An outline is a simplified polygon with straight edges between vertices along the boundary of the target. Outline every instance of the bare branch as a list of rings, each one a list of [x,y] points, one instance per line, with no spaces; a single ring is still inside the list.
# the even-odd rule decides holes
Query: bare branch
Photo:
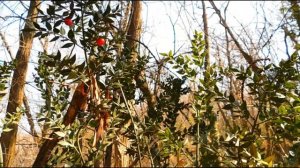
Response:
[[[251,67],[253,71],[258,72],[260,69],[256,64],[252,56],[251,56],[247,53],[246,53],[240,44],[237,40],[235,36],[224,19],[221,15],[220,11],[216,6],[212,0],[209,0],[209,1],[217,14],[219,17],[221,23],[227,30],[229,34],[233,40],[243,56],[248,63]]]

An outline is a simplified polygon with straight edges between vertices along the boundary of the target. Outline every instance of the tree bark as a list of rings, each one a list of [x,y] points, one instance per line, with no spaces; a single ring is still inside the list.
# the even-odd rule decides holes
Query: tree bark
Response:
[[[129,21],[129,26],[127,34],[127,41],[124,46],[132,51],[131,53],[132,57],[131,63],[134,67],[137,60],[137,43],[139,40],[141,35],[142,17],[142,3],[140,0],[138,1],[133,1],[132,6],[132,10],[131,17]],[[134,78],[136,82],[137,86],[143,93],[146,98],[148,105],[149,108],[153,108],[157,102],[156,97],[150,90],[150,89],[146,80],[145,73],[144,69],[143,71],[140,71],[140,73],[136,74]]]
[[[134,52],[135,51],[137,46],[137,42],[140,38],[141,32],[142,18],[141,10],[142,12],[142,2],[139,0],[137,1],[132,1],[132,6],[131,11],[132,9],[131,15],[129,21],[130,22],[128,26],[127,37],[127,42],[125,43],[125,47],[132,51],[134,51],[130,54],[132,54],[132,61],[134,64],[137,60],[137,54],[135,53]]]
[[[27,18],[25,22],[25,26],[23,30],[20,35],[20,42],[18,51],[16,57],[16,68],[14,71],[11,86],[7,108],[6,118],[10,118],[12,116],[17,114],[16,109],[21,106],[23,102],[25,81],[27,72],[28,64],[34,36],[34,31],[27,31],[30,29],[34,29],[32,22],[35,22],[37,19],[38,10],[37,10],[40,6],[40,0],[31,0]],[[1,137],[1,143],[4,155],[3,156],[4,163],[4,167],[8,167],[12,165],[14,159],[15,153],[15,146],[18,129],[18,125],[19,119],[17,119],[16,123],[6,123],[5,125],[13,130],[6,132],[2,132]]]

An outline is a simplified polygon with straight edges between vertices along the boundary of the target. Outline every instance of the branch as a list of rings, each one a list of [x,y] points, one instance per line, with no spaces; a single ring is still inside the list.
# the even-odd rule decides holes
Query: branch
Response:
[[[240,44],[237,40],[233,33],[224,19],[221,15],[220,11],[216,6],[212,0],[209,0],[209,1],[217,14],[219,17],[221,23],[225,28],[226,29],[233,40],[235,44],[238,48],[245,59],[251,67],[253,71],[258,72],[259,72],[260,69],[256,64],[252,56],[251,56],[247,53],[246,53]]]

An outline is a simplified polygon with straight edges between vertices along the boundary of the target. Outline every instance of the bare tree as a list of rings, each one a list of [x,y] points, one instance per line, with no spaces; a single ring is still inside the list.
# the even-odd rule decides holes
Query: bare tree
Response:
[[[259,68],[256,64],[256,62],[253,57],[246,52],[242,47],[240,43],[239,41],[238,43],[238,41],[233,33],[229,27],[227,23],[222,16],[219,9],[218,9],[215,4],[212,0],[208,1],[210,2],[212,6],[219,18],[221,23],[225,28],[228,32],[235,44],[238,48],[241,53],[245,59],[254,71],[258,71],[259,69]]]

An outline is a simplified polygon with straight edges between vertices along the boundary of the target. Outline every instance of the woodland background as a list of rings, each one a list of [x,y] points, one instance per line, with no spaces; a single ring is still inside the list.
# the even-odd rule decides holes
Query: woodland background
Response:
[[[1,1],[0,30],[0,81],[1,141],[0,160],[1,166],[67,166],[150,167],[218,166],[299,166],[300,162],[300,127],[299,54],[300,12],[299,1],[267,1],[247,2],[252,6],[230,7],[242,2],[202,1],[153,2],[147,1],[84,1],[78,0],[56,1]],[[161,17],[167,19],[162,23],[157,23],[149,11],[161,13]],[[241,16],[248,15],[254,11],[253,19],[239,20]],[[99,38],[105,39],[105,45],[96,44]],[[163,30],[157,28],[156,24],[166,24]],[[65,24],[66,17],[72,20],[72,25]],[[241,12],[235,17],[232,13],[238,8]]]

